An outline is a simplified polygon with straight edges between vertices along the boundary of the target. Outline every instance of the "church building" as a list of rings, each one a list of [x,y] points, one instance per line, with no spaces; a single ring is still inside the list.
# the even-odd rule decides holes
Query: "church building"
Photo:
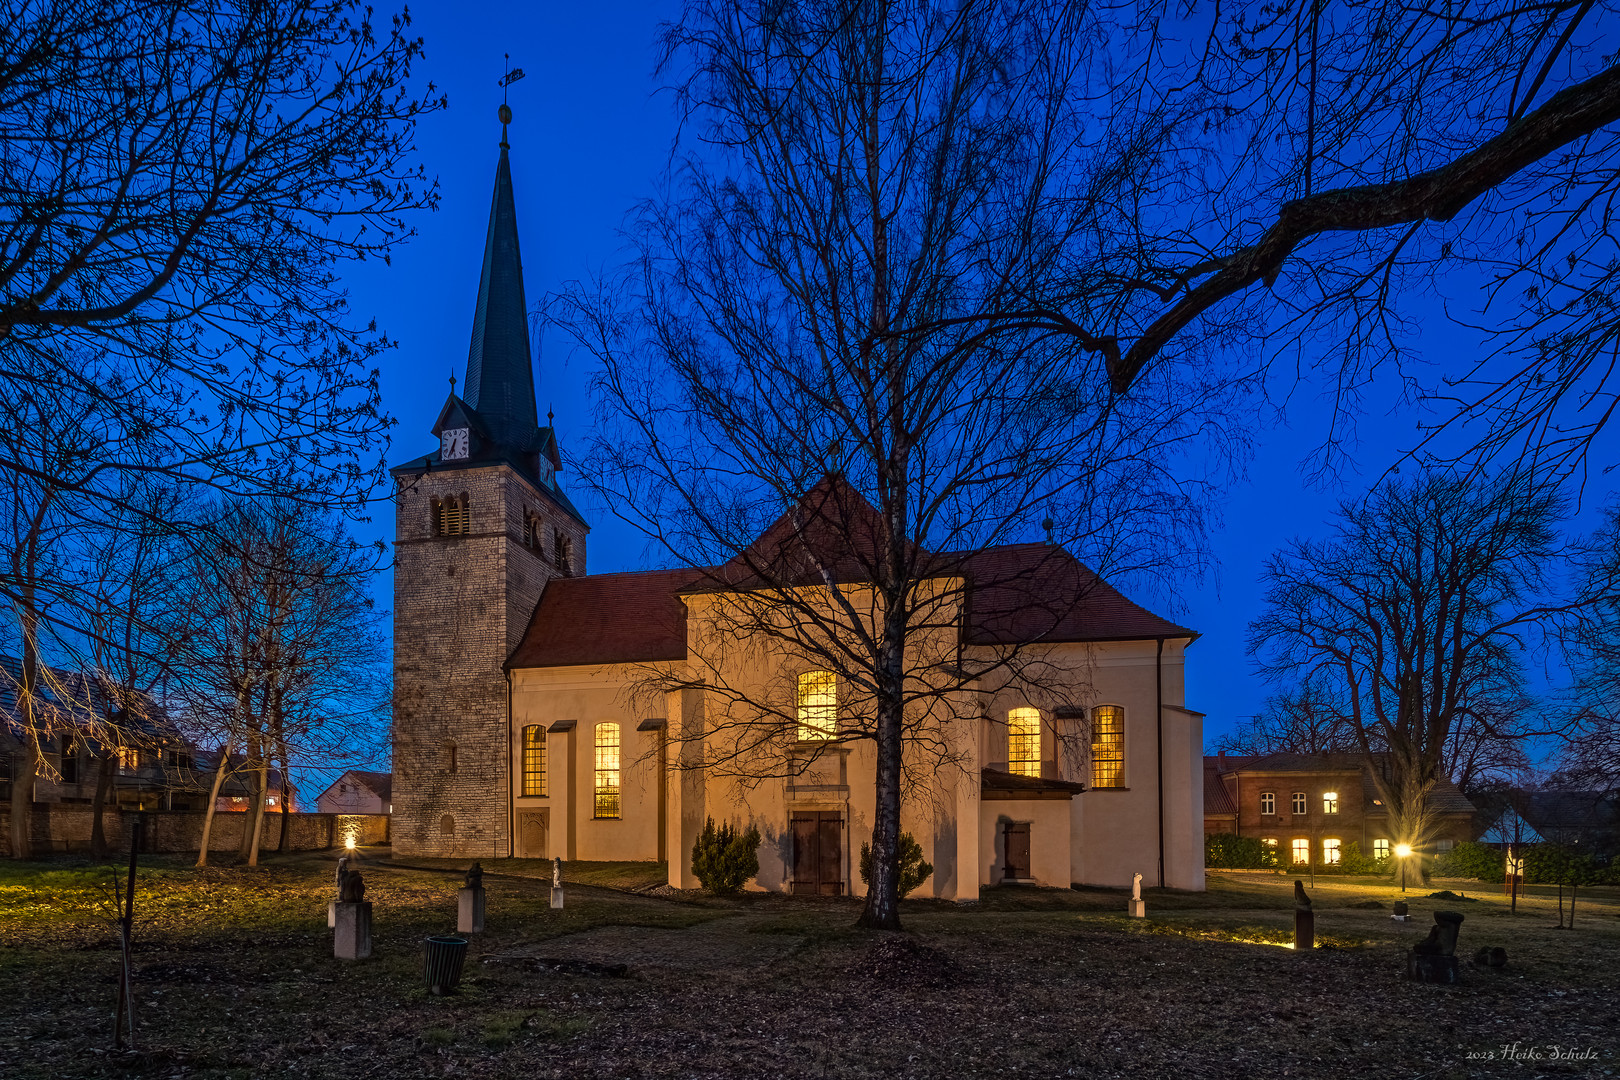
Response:
[[[760,871],[750,888],[825,895],[863,895],[859,850],[872,837],[876,749],[859,735],[864,703],[839,675],[784,648],[711,647],[740,606],[758,602],[747,559],[804,532],[780,520],[725,567],[588,574],[588,526],[561,486],[564,462],[553,428],[539,424],[503,106],[503,130],[462,395],[449,394],[431,431],[438,449],[396,467],[393,845],[402,856],[667,861],[671,886],[695,888],[690,851],[707,819],[758,828]],[[956,658],[929,669],[950,672],[909,766],[901,819],[935,872],[913,895],[969,901],[993,883],[1128,885],[1136,872],[1149,884],[1196,891],[1204,888],[1202,716],[1183,703],[1183,664],[1197,634],[1132,603],[1056,544],[1016,544],[934,559],[938,612],[923,648]],[[838,523],[871,510],[839,476],[807,492],[793,519]],[[998,658],[1036,654],[1043,677],[1020,682]]]

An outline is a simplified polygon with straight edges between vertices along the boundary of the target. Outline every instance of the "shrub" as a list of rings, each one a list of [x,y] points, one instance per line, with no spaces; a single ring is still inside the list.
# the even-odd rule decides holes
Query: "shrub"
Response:
[[[692,868],[701,885],[710,892],[719,895],[730,895],[738,893],[744,884],[759,873],[757,850],[762,840],[757,829],[751,826],[744,832],[737,831],[728,821],[717,828],[712,818],[707,819],[704,827],[692,849]]]
[[[899,839],[899,872],[898,895],[902,899],[928,879],[934,871],[933,866],[924,860],[921,846],[910,833],[902,833]],[[872,859],[870,844],[863,841],[859,862],[859,870],[862,881],[870,886]]]
[[[1486,883],[1502,883],[1505,879],[1506,853],[1490,845],[1472,841],[1458,843],[1450,852],[1437,856],[1433,865],[1433,875],[1444,877],[1473,878]]]
[[[1361,851],[1358,842],[1353,841],[1343,846],[1341,853],[1341,861],[1339,869],[1342,873],[1354,875],[1381,874],[1388,869],[1390,859],[1364,855]]]
[[[1205,835],[1205,866],[1214,869],[1262,869],[1277,867],[1278,849],[1264,844],[1260,838],[1236,836],[1229,834],[1220,833]]]

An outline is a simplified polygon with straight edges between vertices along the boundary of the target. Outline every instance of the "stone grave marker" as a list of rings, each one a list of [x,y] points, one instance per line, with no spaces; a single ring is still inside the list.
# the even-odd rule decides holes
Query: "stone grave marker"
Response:
[[[364,900],[364,883],[358,871],[346,871],[343,876],[338,899],[335,905],[334,956],[341,959],[360,960],[369,958],[372,952],[371,931],[372,903]]]
[[[1311,900],[1304,887],[1302,880],[1295,880],[1295,896],[1296,904],[1294,949],[1299,950],[1309,950],[1314,948],[1314,912]]]
[[[479,863],[475,862],[466,873],[463,888],[459,891],[458,906],[458,933],[483,933],[485,922],[485,891],[482,881],[483,872]]]
[[[562,883],[562,866],[560,857],[554,857],[553,880],[551,895],[551,908],[559,910],[564,908],[564,893]]]

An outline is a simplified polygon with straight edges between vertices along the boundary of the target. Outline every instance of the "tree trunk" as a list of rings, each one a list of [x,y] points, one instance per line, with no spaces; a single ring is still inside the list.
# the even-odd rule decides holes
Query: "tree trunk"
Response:
[[[109,856],[105,835],[104,814],[108,795],[113,786],[115,776],[117,759],[115,752],[107,752],[99,759],[97,780],[92,803],[92,822],[91,847],[93,856],[98,859],[103,859]]]
[[[255,786],[254,817],[247,857],[247,866],[257,866],[265,811],[265,801],[268,793],[267,770],[267,759],[262,755],[259,760]]]
[[[281,766],[280,803],[280,833],[276,852],[284,854],[290,850],[289,829],[289,794],[290,790],[289,769],[286,750],[283,745],[280,756]]]
[[[32,857],[30,830],[35,777],[40,757],[36,744],[29,733],[24,735],[25,745],[11,754],[10,851],[12,859],[26,860]]]
[[[195,865],[199,867],[206,866],[210,847],[211,831],[219,795],[229,764],[231,748],[231,742],[228,738],[221,748],[216,769],[216,773],[206,807],[198,857]]]
[[[889,599],[878,662],[877,763],[871,873],[865,904],[857,925],[872,929],[899,930],[899,847],[903,746],[904,625],[900,602]]]

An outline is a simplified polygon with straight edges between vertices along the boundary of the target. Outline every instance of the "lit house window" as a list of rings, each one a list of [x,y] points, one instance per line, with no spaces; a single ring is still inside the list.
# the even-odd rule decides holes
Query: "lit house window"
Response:
[[[1273,856],[1278,846],[1278,839],[1274,837],[1261,838],[1261,843],[1267,848],[1271,850]]]
[[[1260,795],[1260,813],[1263,815],[1275,815],[1276,811],[1276,797],[1274,792],[1262,792]]]
[[[833,673],[825,671],[809,671],[799,675],[797,685],[797,704],[798,738],[802,740],[822,740],[836,736],[836,681]]]
[[[1106,705],[1093,709],[1092,738],[1092,788],[1123,788],[1123,707]]]
[[[470,532],[470,500],[466,494],[459,496],[433,500],[434,524],[434,532],[439,536],[466,535]]]
[[[1391,855],[1391,843],[1389,839],[1385,838],[1377,838],[1373,840],[1373,855],[1375,859],[1388,859]]]
[[[1323,865],[1339,865],[1341,857],[1341,841],[1336,838],[1325,838],[1322,842]]]
[[[1309,861],[1310,851],[1310,842],[1308,838],[1296,838],[1291,841],[1292,861],[1297,864],[1304,864]]]
[[[595,763],[594,816],[599,819],[620,819],[620,725],[616,723],[599,723],[595,730]]]
[[[524,796],[541,797],[546,796],[546,754],[545,731],[538,725],[530,725],[523,728],[523,775],[522,792]]]
[[[1008,713],[1009,752],[1008,763],[1009,772],[1015,775],[1037,777],[1041,776],[1040,753],[1040,712],[1033,708],[1015,708]]]
[[[1292,796],[1292,814],[1296,816],[1303,816],[1307,814],[1307,794],[1303,792],[1295,792]]]
[[[140,753],[138,748],[129,746],[122,746],[117,749],[117,753],[120,772],[127,775],[135,773],[140,765]]]
[[[1337,792],[1325,792],[1322,797],[1323,801],[1323,812],[1326,814],[1337,814],[1339,811],[1339,797]]]

